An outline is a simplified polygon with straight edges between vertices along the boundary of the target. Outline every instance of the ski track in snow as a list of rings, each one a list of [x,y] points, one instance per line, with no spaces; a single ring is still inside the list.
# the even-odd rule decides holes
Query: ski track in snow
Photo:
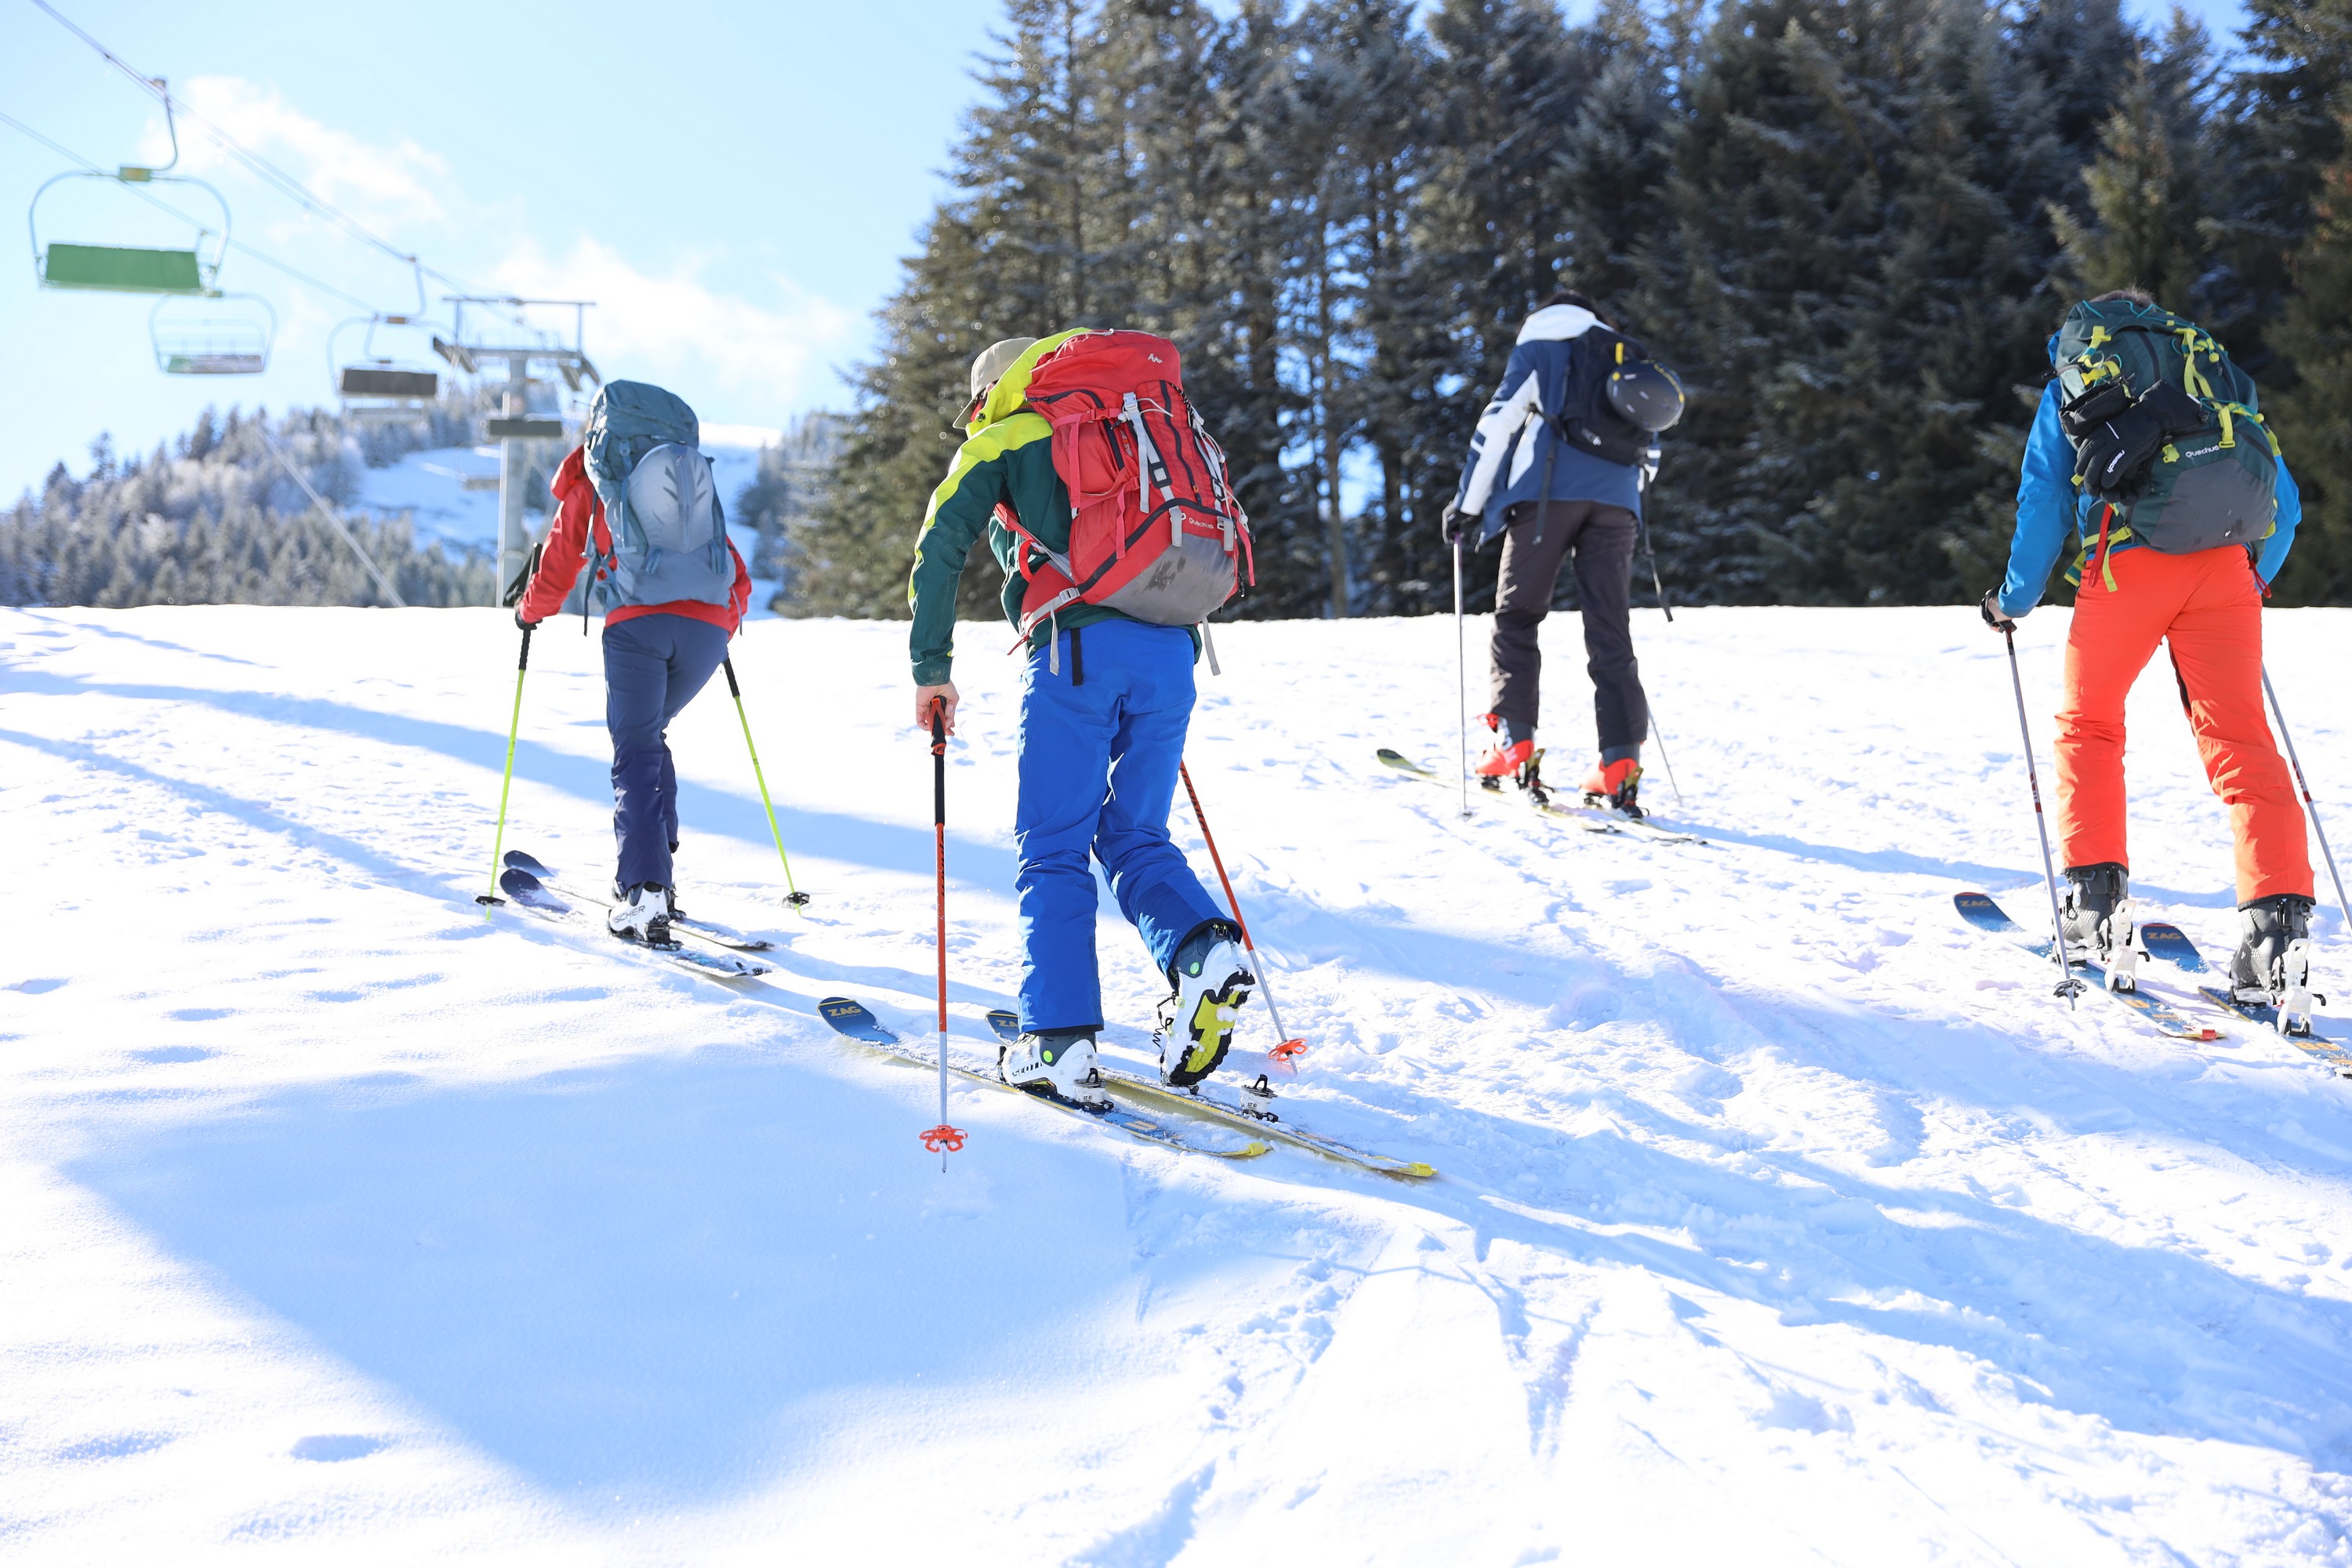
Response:
[[[789,915],[731,704],[717,681],[677,722],[687,908],[778,936],[772,975],[728,986],[513,910],[481,916],[516,639],[497,611],[0,611],[0,810],[21,910],[0,994],[0,1562],[771,1563],[780,1545],[852,1563],[2352,1563],[2352,1086],[2150,965],[2149,984],[2224,1037],[2184,1045],[2094,995],[2070,1013],[2030,957],[1962,927],[1949,896],[1981,886],[2032,927],[2043,898],[2002,653],[1968,610],[1700,610],[1636,626],[1685,806],[1653,757],[1644,798],[1706,848],[1606,837],[1381,770],[1377,745],[1451,766],[1454,629],[1442,619],[1223,627],[1188,754],[1291,1028],[1314,1047],[1285,1090],[1300,1123],[1438,1166],[1439,1181],[1402,1184],[1284,1149],[1240,1166],[1166,1153],[962,1088],[951,1113],[973,1136],[944,1176],[915,1135],[935,1117],[933,1079],[844,1045],[813,1013],[836,991],[928,1040],[932,963],[929,749],[906,721],[903,625],[763,620],[735,651],[808,915]],[[965,717],[950,771],[953,1037],[978,1060],[1017,974],[1010,831],[1017,670],[999,626],[963,628]],[[584,886],[609,875],[609,795],[597,649],[567,622],[535,638],[508,837]],[[2135,890],[2218,958],[2234,940],[2227,836],[2160,660],[2132,700]],[[2352,611],[2272,613],[2272,656],[2306,763],[2352,838],[2352,743],[2331,685]],[[1106,897],[1100,937],[1115,1058],[1145,1066],[1155,977]],[[1550,620],[1552,771],[1572,784],[1591,742],[1576,616]],[[2064,612],[2043,610],[2020,636],[2045,782]],[[2323,989],[2352,980],[2352,943],[2331,903],[2315,921]],[[1254,1005],[1234,1065],[1255,1074],[1275,1037]],[[1179,837],[1210,872],[1180,792]]]

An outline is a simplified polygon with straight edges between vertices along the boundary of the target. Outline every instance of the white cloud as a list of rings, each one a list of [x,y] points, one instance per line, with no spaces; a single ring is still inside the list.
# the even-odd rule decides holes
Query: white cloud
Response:
[[[201,77],[174,88],[175,94],[206,120],[371,228],[443,221],[446,215],[438,193],[449,178],[446,160],[408,139],[383,147],[329,126],[289,105],[277,90],[236,78]],[[183,167],[209,172],[241,166],[199,125],[180,125]],[[149,156],[159,163],[169,154],[169,143],[159,116],[149,130]]]
[[[863,321],[856,313],[805,292],[780,275],[772,279],[779,303],[771,306],[711,289],[699,277],[700,268],[690,264],[660,277],[641,271],[608,245],[584,237],[561,259],[529,246],[510,255],[495,272],[498,285],[520,296],[593,299],[587,330],[588,354],[607,377],[662,381],[695,402],[698,393],[725,392],[727,405],[753,414],[823,402],[833,394],[828,364],[854,346]]]

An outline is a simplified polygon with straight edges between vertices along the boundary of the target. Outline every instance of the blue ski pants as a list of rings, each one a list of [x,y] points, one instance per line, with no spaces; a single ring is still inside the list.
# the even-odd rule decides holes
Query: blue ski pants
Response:
[[[1017,894],[1024,957],[1019,1015],[1024,1030],[1099,1028],[1103,1022],[1096,951],[1097,892],[1089,856],[1099,861],[1114,896],[1164,973],[1186,936],[1221,914],[1169,835],[1168,824],[1194,699],[1194,645],[1187,629],[1113,618],[1058,634],[1053,669],[1045,648],[1031,650],[1024,677],[1018,742]]]
[[[679,837],[675,764],[665,736],[668,723],[701,689],[727,655],[728,633],[720,627],[688,616],[657,613],[604,626],[603,646],[607,689],[607,723],[613,748],[614,829],[617,846],[616,884],[624,889],[646,883],[673,884],[671,848]]]

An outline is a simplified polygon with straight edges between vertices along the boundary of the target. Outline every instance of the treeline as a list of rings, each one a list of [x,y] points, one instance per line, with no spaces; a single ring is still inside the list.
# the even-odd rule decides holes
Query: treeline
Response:
[[[118,458],[108,437],[92,445],[90,472],[79,480],[59,462],[40,489],[0,514],[0,604],[126,607],[155,604],[379,605],[386,602],[374,578],[268,450],[270,440],[343,518],[345,526],[410,605],[439,606],[493,603],[495,567],[490,558],[417,543],[405,519],[373,520],[347,510],[359,497],[362,467],[388,465],[411,449],[471,444],[481,411],[467,394],[448,398],[425,422],[398,426],[347,425],[335,414],[311,409],[281,417],[205,409],[189,432],[147,455]]]
[[[2352,174],[2346,161],[2352,0],[2256,0],[2232,55],[2183,18],[2152,35],[2105,0],[1608,0],[1589,25],[1568,26],[1549,0],[1244,0],[1226,16],[1198,0],[1013,0],[949,163],[952,183],[882,313],[882,352],[861,369],[835,479],[801,535],[793,606],[804,612],[901,616],[912,534],[952,451],[968,359],[992,340],[1078,325],[1144,327],[1181,344],[1190,390],[1229,449],[1257,531],[1258,588],[1232,612],[1253,616],[1417,613],[1451,605],[1450,567],[1435,522],[1524,315],[1557,286],[1573,283],[1682,372],[1693,395],[1653,498],[1654,537],[1672,593],[1692,601],[1867,604],[1972,600],[2001,570],[2022,437],[2047,365],[2043,342],[2071,299],[2134,282],[2211,328],[2254,374],[2310,513],[2279,601],[2352,601]],[[972,574],[967,612],[992,614],[992,587]],[[1493,553],[1480,558],[1473,601],[1491,595]]]

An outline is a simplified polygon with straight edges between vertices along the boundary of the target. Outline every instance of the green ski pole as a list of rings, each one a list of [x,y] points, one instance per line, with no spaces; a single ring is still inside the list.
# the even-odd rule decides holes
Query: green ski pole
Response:
[[[503,827],[507,814],[519,727],[520,704],[533,626],[526,626],[522,632],[514,700],[503,774],[490,877],[490,889],[476,900],[484,906],[486,921],[490,919],[495,908],[506,901],[497,894],[502,858]]]
[[[730,656],[722,663],[731,695],[737,706],[755,776],[782,867],[788,888],[787,903],[797,910],[810,902],[810,895],[798,891],[793,885],[789,861],[749,725],[748,716]]]

